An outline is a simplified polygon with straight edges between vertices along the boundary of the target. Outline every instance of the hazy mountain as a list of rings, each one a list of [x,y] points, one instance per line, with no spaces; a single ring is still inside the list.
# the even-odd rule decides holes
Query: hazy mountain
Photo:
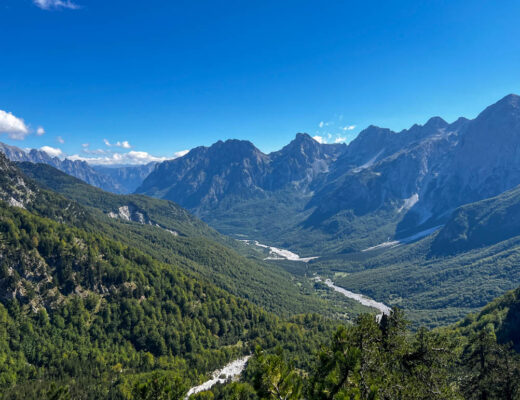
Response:
[[[151,162],[145,165],[117,166],[102,166],[100,165],[92,167],[95,171],[104,176],[110,177],[115,184],[117,189],[116,193],[120,193],[124,194],[133,193],[141,184],[144,180],[154,169],[157,163],[155,162]]]
[[[62,160],[56,157],[53,157],[41,150],[33,149],[27,152],[17,147],[8,145],[0,142],[0,152],[3,152],[11,161],[39,163],[50,165],[89,184],[110,192],[117,193],[132,193],[155,167],[155,163],[149,163],[145,165],[127,166],[115,166],[111,167],[99,166],[91,166],[87,162],[78,160],[71,160],[66,158]]]
[[[10,146],[0,142],[0,152],[3,152],[11,161],[39,163],[50,165],[62,171],[94,186],[99,187],[105,190],[113,192],[119,192],[117,184],[111,177],[97,173],[87,162],[77,160],[73,161],[68,159],[61,160],[57,157],[53,157],[41,150],[32,149],[27,152],[14,146]]]

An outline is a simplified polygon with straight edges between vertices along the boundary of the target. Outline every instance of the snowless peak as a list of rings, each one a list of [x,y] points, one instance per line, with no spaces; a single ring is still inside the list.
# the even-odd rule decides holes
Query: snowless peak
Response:
[[[497,103],[495,104],[504,103],[518,107],[520,103],[520,96],[515,94],[510,94],[506,96]]]
[[[315,140],[307,133],[297,133],[294,140],[292,141],[298,141],[296,142],[304,141]]]
[[[445,120],[438,116],[433,116],[435,117],[430,118],[424,126],[438,129],[446,127],[448,124]]]
[[[497,102],[489,106],[483,111],[479,115],[476,119],[501,118],[506,118],[512,115],[520,116],[520,96],[515,94],[511,94],[506,96]]]

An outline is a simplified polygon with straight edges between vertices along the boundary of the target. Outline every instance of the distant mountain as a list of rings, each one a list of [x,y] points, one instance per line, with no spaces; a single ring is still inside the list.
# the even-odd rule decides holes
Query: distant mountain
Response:
[[[433,117],[424,124],[399,132],[372,126],[362,131],[348,146],[319,144],[308,135],[300,134],[282,150],[265,155],[249,142],[232,140],[194,149],[184,157],[159,164],[136,192],[173,200],[195,212],[214,227],[226,233],[244,234],[305,251],[336,252],[360,250],[388,239],[406,237],[446,222],[456,207],[495,196],[520,184],[520,96],[510,95],[484,110],[475,120],[460,118],[451,124],[438,117]]]
[[[197,147],[183,157],[159,164],[135,192],[173,200],[203,215],[228,197],[240,200],[266,198],[270,192],[288,188],[303,192],[307,191],[318,176],[328,171],[331,163],[345,150],[346,146],[341,144],[330,145],[318,143],[307,134],[298,134],[292,142],[281,150],[270,154],[264,154],[249,141],[231,140],[224,142],[220,141],[209,147]]]
[[[154,169],[157,164],[156,162],[152,162],[143,165],[119,166],[104,166],[98,165],[92,167],[97,173],[112,179],[116,186],[117,190],[115,193],[127,194],[132,193],[139,187],[144,180]]]
[[[376,127],[370,127],[358,136],[334,165],[327,182],[310,201],[308,207],[316,207],[306,223],[314,228],[326,225],[329,220],[349,209],[357,217],[376,214],[384,210],[400,221],[395,228],[394,236],[402,237],[426,228],[444,223],[454,209],[462,205],[497,195],[520,184],[520,96],[510,95],[484,110],[475,120],[460,119],[450,125],[439,118],[430,119],[427,124],[397,133]]]
[[[77,160],[73,161],[68,159],[61,160],[56,157],[52,157],[42,150],[31,149],[30,151],[26,152],[14,146],[10,146],[0,142],[0,152],[3,152],[11,161],[39,163],[50,165],[68,174],[76,177],[94,186],[99,187],[105,190],[118,193],[117,183],[111,177],[100,174],[93,169],[89,164],[84,161]]]
[[[32,149],[27,152],[17,147],[8,145],[0,142],[0,152],[4,153],[11,161],[39,163],[50,165],[89,184],[113,193],[132,193],[135,189],[154,168],[155,163],[149,163],[145,165],[108,167],[100,166],[91,166],[87,162],[78,160],[71,160],[66,158],[62,160],[56,157],[52,157],[42,150]]]

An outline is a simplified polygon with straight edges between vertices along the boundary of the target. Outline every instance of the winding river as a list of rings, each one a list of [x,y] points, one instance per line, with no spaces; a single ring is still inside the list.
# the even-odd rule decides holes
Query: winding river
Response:
[[[330,288],[337,292],[366,306],[376,309],[381,312],[377,315],[379,320],[383,314],[390,315],[391,308],[384,304],[385,303],[378,302],[364,295],[352,292],[344,288],[335,285],[333,281],[329,279],[323,281],[321,277],[318,276],[313,279],[322,282]],[[263,260],[284,260],[305,262],[306,263],[319,257],[308,257],[302,258],[297,254],[288,250],[278,248],[260,243],[256,240],[240,240],[245,243],[269,250],[269,256]],[[419,237],[424,233],[422,232],[412,237],[403,240],[403,242],[409,239],[415,239],[415,236]],[[432,231],[439,229],[436,226]],[[401,242],[396,242],[394,243],[398,244]],[[375,246],[374,249],[378,247],[379,246]]]
[[[383,303],[378,302],[368,297],[361,294],[355,293],[341,287],[337,286],[329,278],[324,281],[319,276],[314,279],[319,282],[322,282],[330,288],[346,297],[354,300],[365,306],[377,309],[377,310],[381,312],[377,316],[379,320],[383,314],[389,315],[392,309]]]
[[[247,356],[233,361],[223,367],[213,372],[211,379],[197,386],[191,388],[185,397],[185,400],[189,399],[191,395],[208,390],[218,383],[224,383],[230,379],[235,380],[239,378],[246,366],[250,356]],[[317,276],[314,280],[323,283],[330,288],[346,297],[354,300],[365,306],[377,309],[380,313],[376,316],[379,320],[383,314],[389,315],[392,309],[383,303],[374,300],[364,295],[352,292],[344,288],[335,285],[331,279],[326,279],[323,281],[321,277]],[[271,255],[265,260],[285,260],[307,262],[318,257],[299,258],[300,256],[288,250],[280,249],[275,247],[262,244],[255,240],[242,240],[242,241],[259,247],[268,249]]]

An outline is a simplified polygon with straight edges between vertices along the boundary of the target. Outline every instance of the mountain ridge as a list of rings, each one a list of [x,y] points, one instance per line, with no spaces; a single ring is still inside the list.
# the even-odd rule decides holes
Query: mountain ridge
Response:
[[[120,194],[133,192],[146,176],[152,171],[155,166],[155,162],[137,166],[115,166],[111,167],[93,166],[82,160],[72,160],[67,158],[61,159],[50,155],[43,150],[33,149],[26,151],[15,146],[11,146],[4,143],[0,142],[0,152],[4,153],[11,161],[20,162],[27,162],[47,164],[56,168],[89,184],[110,192]]]
[[[135,192],[173,200],[186,207],[216,228],[227,234],[241,234],[299,251],[311,256],[307,251],[337,252],[359,250],[390,238],[406,237],[444,223],[455,209],[462,205],[495,196],[520,184],[520,127],[519,96],[511,94],[486,108],[473,121],[462,117],[449,124],[440,117],[432,117],[423,125],[416,124],[399,132],[371,125],[347,145],[319,144],[307,134],[298,134],[284,149],[264,155],[250,142],[241,144],[255,157],[243,156],[239,150],[232,156],[225,153],[232,142],[218,142],[211,147],[197,148],[183,157],[160,164]],[[366,233],[371,224],[375,229],[369,240]],[[251,228],[240,223],[240,219],[250,221]]]

